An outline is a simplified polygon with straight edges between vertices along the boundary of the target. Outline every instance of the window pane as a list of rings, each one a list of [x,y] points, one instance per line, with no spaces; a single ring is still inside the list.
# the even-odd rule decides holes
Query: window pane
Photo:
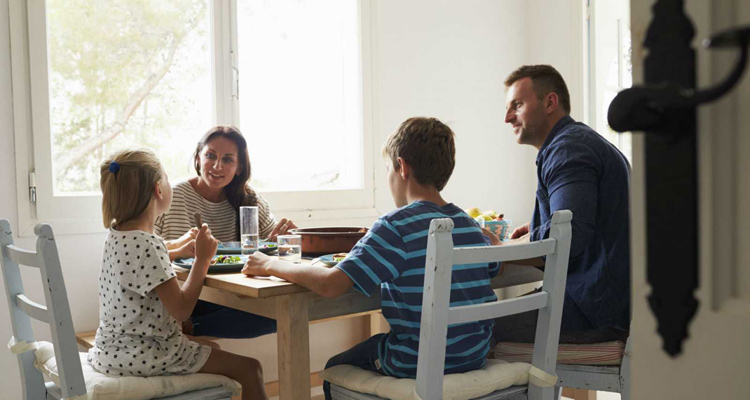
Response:
[[[207,0],[175,0],[133,1],[47,0],[47,31],[49,70],[50,117],[55,195],[99,191],[99,162],[116,149],[128,147],[149,147],[157,152],[172,180],[188,177],[190,156],[200,135],[209,128],[213,119],[209,19]]]
[[[241,129],[248,139],[250,156],[253,167],[253,186],[266,191],[341,189],[354,189],[363,187],[363,167],[359,30],[357,2],[352,0],[238,0],[238,24],[239,104]]]
[[[596,116],[594,129],[618,147],[630,161],[632,153],[632,141],[630,133],[617,133],[609,127],[607,117],[609,106],[618,92],[632,85],[631,45],[630,40],[629,17],[629,4],[627,0],[614,0],[605,2],[597,2],[595,6],[595,39],[592,43],[589,35],[589,46],[594,48],[596,71],[590,78],[596,90],[592,113]]]

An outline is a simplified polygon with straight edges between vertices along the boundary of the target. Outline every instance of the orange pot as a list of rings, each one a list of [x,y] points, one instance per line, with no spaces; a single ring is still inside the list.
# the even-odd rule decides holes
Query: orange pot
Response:
[[[316,256],[334,253],[349,252],[354,246],[367,232],[369,228],[361,227],[318,227],[314,228],[299,228],[290,230],[290,234],[297,234],[301,236],[301,249],[304,256]]]

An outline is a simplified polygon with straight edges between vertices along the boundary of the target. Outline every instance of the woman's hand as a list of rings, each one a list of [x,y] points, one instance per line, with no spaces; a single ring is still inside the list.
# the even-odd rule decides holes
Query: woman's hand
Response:
[[[207,224],[204,223],[198,232],[195,241],[195,255],[196,263],[199,261],[205,261],[210,263],[210,261],[216,253],[219,241],[213,237]]]
[[[169,251],[171,261],[172,260],[182,258],[188,258],[195,257],[195,239],[191,239],[180,247],[173,250]]]
[[[260,252],[256,252],[249,256],[247,261],[241,272],[246,275],[251,276],[267,276],[271,275],[267,272],[267,267],[273,260],[272,258]]]
[[[286,234],[288,230],[298,228],[291,220],[287,220],[286,218],[282,218],[277,224],[271,232],[267,240],[273,242],[277,241],[277,236]]]
[[[187,232],[177,239],[166,242],[168,250],[175,250],[179,249],[183,247],[192,240],[196,238],[198,232],[198,228],[191,228]]]

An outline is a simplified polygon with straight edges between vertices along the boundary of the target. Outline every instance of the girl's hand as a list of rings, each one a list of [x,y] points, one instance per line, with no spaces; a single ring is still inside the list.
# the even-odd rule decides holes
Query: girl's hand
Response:
[[[273,260],[272,258],[260,252],[256,252],[249,256],[248,260],[241,272],[246,275],[251,276],[267,276],[271,275],[267,272],[267,267]]]
[[[190,258],[195,257],[195,240],[191,239],[180,247],[174,250],[172,253],[175,259],[180,258]]]
[[[282,218],[277,224],[271,232],[267,240],[273,242],[277,241],[277,236],[286,234],[288,230],[298,228],[291,220],[287,220],[286,218]]]
[[[204,223],[198,232],[195,241],[195,256],[196,262],[201,261],[206,261],[210,263],[210,261],[216,253],[219,241],[213,237],[210,230],[206,224]]]

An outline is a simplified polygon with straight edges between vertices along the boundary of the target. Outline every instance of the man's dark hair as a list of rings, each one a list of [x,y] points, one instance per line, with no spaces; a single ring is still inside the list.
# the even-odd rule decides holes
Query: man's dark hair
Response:
[[[553,67],[549,65],[524,65],[512,72],[506,79],[504,83],[507,89],[517,81],[529,77],[532,82],[533,88],[538,98],[541,100],[548,94],[552,92],[556,93],[560,104],[566,114],[570,114],[571,109],[569,92],[565,82],[560,73]]]

